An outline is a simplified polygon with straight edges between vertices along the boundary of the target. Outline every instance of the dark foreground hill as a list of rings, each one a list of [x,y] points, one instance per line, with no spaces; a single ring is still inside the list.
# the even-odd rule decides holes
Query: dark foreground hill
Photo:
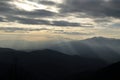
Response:
[[[0,48],[0,80],[60,80],[64,78],[66,76],[70,74],[80,72],[94,70],[98,69],[106,65],[107,64],[103,61],[98,59],[85,58],[77,56],[73,56],[67,55],[56,51],[45,49],[47,50],[43,50],[33,51],[28,53],[28,52],[17,51],[10,49],[4,48]]]
[[[83,80],[89,78],[89,79],[98,76],[101,72],[97,71],[98,70],[100,69],[102,71],[101,68],[102,68],[108,65],[105,61],[99,59],[91,58],[87,58],[74,55],[73,56],[71,55],[64,54],[59,52],[47,49],[45,50],[41,50],[29,52],[18,51],[10,49],[4,48],[0,48],[0,80],[77,80],[81,79]],[[113,68],[113,72],[114,71],[114,67],[113,66],[112,70]],[[105,73],[104,70],[102,74]],[[119,67],[118,68],[119,70]]]
[[[106,67],[93,72],[92,71],[90,72],[83,72],[72,74],[66,77],[64,80],[120,80],[120,62],[113,64]]]
[[[116,63],[115,63],[109,66],[102,69],[96,72],[98,73],[95,74],[95,78],[98,80],[105,80],[103,79],[112,80],[120,80],[120,62]],[[100,79],[97,79],[98,78]]]

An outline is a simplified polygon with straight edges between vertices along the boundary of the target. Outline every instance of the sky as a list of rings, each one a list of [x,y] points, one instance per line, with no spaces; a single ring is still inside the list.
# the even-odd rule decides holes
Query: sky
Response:
[[[79,40],[88,38],[102,36],[102,37],[115,38],[120,39],[120,4],[119,6],[120,0],[0,0],[0,41],[11,40],[15,41],[19,40],[34,41],[39,41],[43,42],[47,41],[72,40]]]

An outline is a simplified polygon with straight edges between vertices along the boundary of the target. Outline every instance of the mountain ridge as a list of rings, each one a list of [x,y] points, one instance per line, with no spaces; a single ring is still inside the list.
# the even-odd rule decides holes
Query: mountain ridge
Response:
[[[83,80],[85,80],[81,78],[83,78],[93,76],[94,72],[95,72],[100,69],[108,66],[109,64],[100,59],[92,58],[81,57],[77,55],[69,55],[56,51],[48,49],[43,50],[39,50],[30,52],[19,51],[7,48],[0,48],[0,72],[0,79],[3,80],[67,80],[69,79],[64,78],[67,77],[71,78],[69,80],[77,80],[79,79],[75,79],[75,76],[78,75],[77,77]],[[97,76],[96,73],[95,76]],[[79,73],[81,74],[76,74]],[[74,74],[76,75],[73,75]],[[72,76],[69,76],[70,75]],[[80,75],[82,76],[79,76]]]

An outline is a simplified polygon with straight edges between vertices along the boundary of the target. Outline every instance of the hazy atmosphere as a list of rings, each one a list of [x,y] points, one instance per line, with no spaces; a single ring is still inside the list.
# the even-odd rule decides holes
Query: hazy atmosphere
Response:
[[[120,72],[120,0],[0,0],[0,80],[116,80],[116,79],[120,80],[119,74]]]
[[[23,46],[24,48],[24,45],[19,45],[26,43],[25,47],[26,45],[26,47],[30,45],[25,42],[27,41],[34,42],[39,42],[40,46],[42,43],[42,46],[49,45],[49,43],[53,42],[54,43],[60,43],[64,41],[75,40],[81,40],[89,38],[102,36],[103,37],[120,39],[120,16],[119,12],[120,12],[119,0],[1,0],[0,3],[0,41],[1,47],[15,47],[17,46],[21,48]]]

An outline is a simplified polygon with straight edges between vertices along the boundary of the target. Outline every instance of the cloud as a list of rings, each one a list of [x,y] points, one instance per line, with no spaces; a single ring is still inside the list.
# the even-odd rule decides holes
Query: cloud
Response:
[[[74,27],[72,26],[76,27],[80,27],[81,25],[80,23],[76,22],[72,22],[68,20],[57,20],[52,18],[56,16],[63,14],[62,13],[58,13],[54,12],[44,9],[38,9],[31,11],[27,11],[16,8],[16,6],[12,4],[12,1],[14,0],[7,0],[3,1],[0,1],[1,6],[0,4],[1,11],[0,9],[0,11],[1,15],[6,17],[5,19],[7,20],[5,21],[12,22],[23,24],[29,24],[44,25],[57,26],[64,27],[62,26],[67,27],[67,26],[70,27],[68,26],[72,27],[70,26]],[[50,5],[51,4],[58,4],[52,1],[40,1],[40,2],[45,4],[46,3]],[[44,20],[40,18],[46,18],[52,19],[54,20],[50,21],[46,19],[45,19]],[[59,18],[58,16],[57,18]],[[86,27],[85,25],[84,27]]]
[[[7,16],[15,15],[13,16],[17,15],[22,16],[35,18],[46,17],[52,17],[56,15],[56,13],[45,9],[38,9],[31,11],[27,11],[19,9],[13,4],[12,5],[13,1],[14,0],[6,0],[4,1],[0,1],[0,15]],[[26,8],[27,8],[27,7],[26,6]]]
[[[44,5],[54,5],[58,4],[52,1],[49,1],[43,0],[38,2]]]
[[[77,23],[65,21],[50,21],[46,19],[47,20],[39,19],[35,19],[24,17],[12,16],[10,16],[5,19],[9,21],[7,22],[15,22],[23,24],[27,24],[38,25],[43,25],[56,26],[62,26],[60,27],[65,26],[63,27],[68,26],[74,26],[79,27],[80,25],[80,23]]]
[[[65,0],[64,4],[61,6],[59,7],[62,7],[61,10],[62,13],[84,13],[91,16],[98,17],[109,17],[120,18],[120,13],[119,15],[120,11],[120,7],[119,3],[120,5],[120,0]]]
[[[54,26],[80,26],[80,23],[77,23],[65,21],[53,21],[52,24]]]
[[[25,32],[26,33],[30,31],[39,31],[50,30],[47,28],[33,28],[35,29],[28,28],[24,28],[12,27],[0,27],[0,31],[9,32]]]
[[[0,17],[0,22],[5,22],[5,21],[3,17]]]
[[[2,22],[5,21],[17,23],[23,24],[27,24],[34,25],[32,24],[41,25],[51,26],[66,27],[77,27],[92,28],[96,25],[90,25],[93,24],[98,24],[99,26],[99,23],[111,23],[108,21],[110,21],[108,17],[120,18],[120,4],[119,6],[120,1],[118,0],[64,0],[64,2],[63,3],[59,3],[52,1],[54,0],[3,0],[1,1],[0,2],[0,16],[4,16],[5,17],[4,19],[0,18],[1,23]],[[13,3],[13,1],[22,1],[20,2],[24,3],[24,1],[28,1],[30,4],[32,1],[32,6],[37,6],[33,4],[40,4],[47,6],[48,7],[45,9],[35,9],[31,11],[22,10],[16,7]],[[54,12],[55,9],[56,11],[56,5],[60,10],[60,12]],[[82,21],[82,19],[85,19],[86,17],[90,19],[91,19],[91,21],[87,21],[87,19]],[[51,7],[52,7],[53,11],[47,8]],[[71,19],[70,21],[68,17],[74,17]],[[80,24],[84,22],[85,23],[87,22],[88,24]],[[68,13],[72,15],[67,15]],[[73,22],[72,20],[77,20]],[[81,15],[82,17],[82,18],[80,17]],[[81,22],[78,21],[80,20]],[[36,2],[38,1],[38,3]],[[28,8],[27,6],[26,8]],[[105,18],[106,17],[108,18]]]
[[[56,13],[50,11],[44,10],[37,10],[29,12],[27,11],[18,11],[14,13],[16,14],[24,16],[36,18],[45,17],[52,17],[56,15]]]
[[[1,4],[6,4],[4,5],[0,5],[0,7],[3,7],[0,9],[5,9],[2,11],[0,11],[1,15],[6,17],[6,20],[9,22],[15,22],[23,24],[30,24],[43,25],[58,26],[80,26],[80,24],[75,22],[71,22],[62,20],[58,21],[54,20],[52,21],[40,19],[41,18],[47,18],[45,17],[50,18],[54,17],[59,14],[56,13],[51,11],[49,11],[45,9],[37,9],[33,11],[29,11],[21,10],[15,7],[14,5],[8,3],[13,1],[11,0],[7,0],[5,1],[0,1]],[[54,3],[56,2],[48,1],[42,1],[45,3]],[[37,18],[39,19],[34,19]]]
[[[8,32],[12,32],[21,31],[27,31],[27,30],[23,28],[11,27],[0,27],[0,31]]]
[[[88,28],[94,28],[94,25],[89,23],[83,23],[82,22],[81,27]]]
[[[39,25],[37,24],[41,25],[39,24],[44,25],[49,25],[51,23],[47,20],[37,19],[27,18],[14,16],[10,16],[7,18],[8,22],[12,21],[13,22],[17,22],[23,24],[32,24]]]
[[[97,18],[93,20],[96,21],[94,22],[101,23],[112,22],[112,19],[110,18]]]
[[[72,31],[74,32],[70,31],[58,30],[54,30],[55,35],[56,34],[60,34],[73,35],[93,35],[93,33],[88,33],[78,32]]]
[[[0,2],[0,13],[4,13],[3,14],[7,12],[11,12],[9,11],[13,10],[12,7],[12,5],[11,5],[7,2],[12,0],[3,0],[1,1]]]
[[[109,26],[112,28],[116,28],[119,29],[120,27],[120,23],[115,23]]]

